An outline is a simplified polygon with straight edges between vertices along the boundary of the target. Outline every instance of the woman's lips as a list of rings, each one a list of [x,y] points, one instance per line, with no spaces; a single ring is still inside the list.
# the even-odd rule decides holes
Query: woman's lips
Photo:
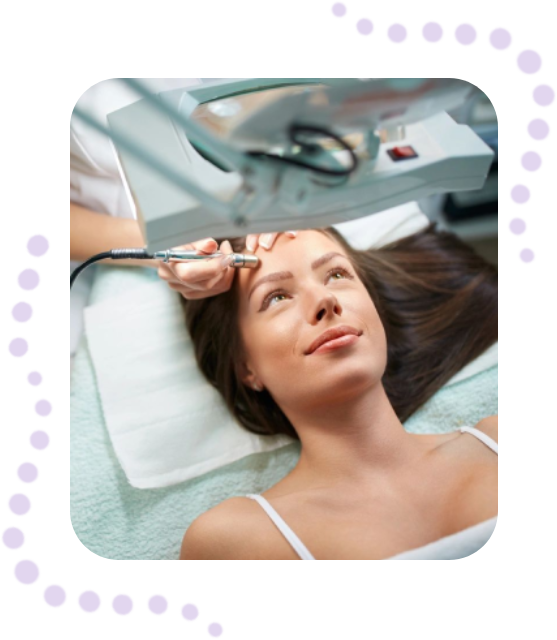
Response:
[[[351,345],[355,343],[359,340],[359,336],[352,334],[348,334],[335,339],[330,340],[326,342],[314,351],[311,354],[325,353]]]

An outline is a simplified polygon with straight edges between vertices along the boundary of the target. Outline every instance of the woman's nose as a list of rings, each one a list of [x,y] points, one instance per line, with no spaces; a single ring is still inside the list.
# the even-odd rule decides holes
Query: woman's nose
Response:
[[[331,293],[323,297],[320,301],[317,316],[320,321],[325,317],[332,314],[337,313],[339,316],[342,312],[342,308],[336,296]]]

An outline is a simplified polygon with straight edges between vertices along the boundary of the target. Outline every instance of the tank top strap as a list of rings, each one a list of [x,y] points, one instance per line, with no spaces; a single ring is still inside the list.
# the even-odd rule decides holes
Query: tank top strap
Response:
[[[481,431],[473,427],[464,426],[459,429],[461,433],[469,433],[475,436],[485,444],[491,449],[498,455],[498,444],[490,437]]]
[[[303,560],[316,560],[313,556],[302,542],[265,498],[260,495],[247,495],[246,497],[255,501],[261,506],[298,555]]]

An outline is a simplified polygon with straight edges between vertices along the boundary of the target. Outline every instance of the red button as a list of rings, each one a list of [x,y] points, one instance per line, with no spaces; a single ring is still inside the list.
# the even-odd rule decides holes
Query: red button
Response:
[[[401,158],[407,158],[416,157],[417,155],[413,148],[410,146],[406,146],[402,147],[395,147],[391,150],[394,156]]]

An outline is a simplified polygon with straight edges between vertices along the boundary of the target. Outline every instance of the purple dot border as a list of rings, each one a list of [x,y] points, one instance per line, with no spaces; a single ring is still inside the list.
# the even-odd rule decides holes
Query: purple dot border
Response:
[[[225,636],[225,625],[219,620],[203,619],[201,608],[197,603],[190,601],[172,603],[166,594],[154,591],[143,602],[137,601],[132,593],[121,591],[103,596],[94,586],[82,586],[87,583],[87,576],[80,576],[81,585],[71,594],[71,586],[57,582],[56,565],[46,562],[50,575],[43,575],[43,568],[37,558],[31,557],[41,545],[37,543],[38,534],[28,532],[32,520],[25,520],[32,512],[39,498],[33,490],[48,482],[48,474],[41,471],[41,464],[53,449],[53,437],[38,421],[49,420],[55,413],[54,404],[47,394],[37,393],[30,404],[28,421],[35,421],[28,434],[27,445],[14,469],[5,498],[7,516],[0,532],[0,552],[13,554],[11,577],[17,592],[22,593],[21,587],[30,587],[26,594],[40,611],[65,609],[73,614],[76,608],[82,615],[95,615],[104,609],[121,618],[131,618],[138,608],[145,608],[151,617],[177,616],[185,623],[201,625],[205,635],[212,640],[219,640]],[[33,344],[24,334],[26,325],[32,322],[36,323],[33,293],[42,287],[43,281],[40,266],[30,265],[19,268],[14,277],[15,290],[8,313],[14,329],[5,349],[12,360],[26,359],[30,365],[20,380],[28,391],[43,388],[48,381],[39,362],[33,359]],[[49,256],[51,249],[50,237],[41,232],[35,232],[26,237],[21,259],[39,261]],[[54,445],[65,447],[66,440],[62,437],[54,439]],[[27,424],[25,420],[21,420],[19,426]],[[39,542],[46,539],[42,535]],[[21,292],[27,295],[21,298]]]
[[[33,235],[27,243],[27,257],[30,265],[18,275],[19,287],[25,291],[33,291],[41,282],[36,268],[40,261],[34,260],[48,254],[49,244],[47,238],[41,235]],[[84,612],[93,613],[103,606],[110,606],[116,614],[123,616],[130,614],[137,606],[128,595],[118,595],[110,601],[104,601],[96,592],[86,591],[79,596],[79,605]],[[513,59],[517,69],[525,75],[532,76],[544,68],[542,57],[535,50],[523,50]],[[42,573],[33,560],[24,558],[12,566],[15,577],[21,584],[30,585],[38,581]],[[479,35],[471,24],[460,24],[453,35],[459,43],[472,49]],[[525,149],[520,160],[523,169],[529,173],[543,169],[542,157],[537,150]],[[511,34],[503,28],[496,28],[489,34],[489,40],[494,50],[503,51],[509,48],[512,42]],[[552,87],[539,83],[533,90],[534,102],[542,108],[554,103],[555,93]],[[26,495],[17,493],[9,501],[10,511],[21,521],[32,506]],[[51,607],[59,607],[67,601],[65,589],[57,585],[49,585],[44,592],[44,599]],[[11,550],[24,546],[25,537],[18,527],[12,526],[4,531],[3,544]],[[529,122],[528,129],[531,139],[539,141],[545,139],[550,132],[546,122],[536,114],[536,119]],[[530,201],[531,194],[527,184],[517,184],[512,190],[510,196],[517,210]],[[17,336],[8,344],[8,351],[17,358],[29,357],[29,345],[24,336]],[[422,27],[423,40],[433,43],[441,41],[445,35],[443,28],[437,23],[431,22]],[[19,301],[12,310],[13,319],[22,324],[30,320],[33,314],[33,307],[27,301]],[[38,469],[33,463],[24,462],[17,468],[20,481],[26,484],[34,482],[38,476]],[[403,24],[391,24],[388,28],[388,37],[392,43],[405,43],[410,35]],[[508,230],[516,236],[524,235],[528,225],[519,211],[515,211],[514,216],[508,223]],[[160,615],[167,611],[168,605],[164,596],[152,596],[147,606],[153,614]],[[36,450],[43,450],[49,445],[49,437],[46,432],[37,430],[30,437],[31,446]],[[363,17],[356,22],[356,29],[363,36],[373,35],[376,27],[370,19]],[[195,605],[187,604],[182,607],[182,618],[192,621],[198,618],[199,613]],[[48,416],[52,409],[48,400],[37,400],[34,411],[40,416]],[[339,18],[347,16],[346,6],[339,1],[329,6],[334,16]],[[523,248],[518,256],[523,263],[531,263],[536,256],[530,248]],[[207,628],[210,637],[219,637],[223,632],[220,623],[211,623]],[[29,383],[35,386],[40,383],[40,374],[29,374]],[[522,180],[526,180],[528,174],[523,174]]]
[[[524,74],[534,75],[543,67],[543,60],[535,50],[521,50],[516,59],[517,68]],[[489,42],[494,50],[503,51],[509,48],[514,40],[510,32],[499,26],[489,32]],[[467,46],[473,45],[479,39],[475,28],[470,24],[461,24],[456,27],[454,34],[455,39],[462,45]],[[553,88],[547,85],[541,84],[534,89],[533,96],[535,103],[544,107],[553,103],[555,96]],[[422,26],[421,34],[424,40],[431,43],[435,43],[441,40],[444,34],[442,26],[435,22],[428,22]],[[535,140],[543,140],[549,135],[549,128],[546,122],[538,118],[529,123],[528,128],[529,136]],[[542,165],[542,157],[535,151],[529,151],[523,154],[521,161],[523,169],[529,172],[537,171]],[[391,24],[387,29],[387,34],[390,41],[396,43],[405,42],[408,34],[405,26],[401,24]],[[512,189],[511,198],[516,204],[522,204],[528,201],[531,193],[525,185],[517,185]],[[374,30],[374,25],[367,17],[363,17],[356,21],[356,30],[363,35],[370,35]],[[344,17],[347,12],[346,7],[343,3],[337,2],[331,6],[334,17]],[[516,235],[522,234],[525,229],[525,223],[521,218],[519,223],[515,220],[508,228]],[[531,262],[534,258],[534,252],[527,248],[522,250],[519,258],[524,262]]]

